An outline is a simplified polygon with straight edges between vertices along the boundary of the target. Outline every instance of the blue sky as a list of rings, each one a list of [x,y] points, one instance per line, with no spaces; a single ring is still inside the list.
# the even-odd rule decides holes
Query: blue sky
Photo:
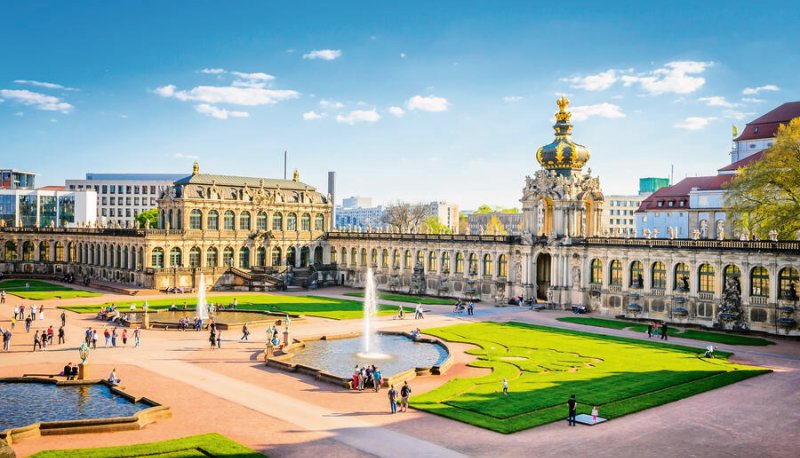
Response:
[[[59,184],[90,172],[189,172],[196,157],[205,172],[276,177],[282,175],[283,150],[289,150],[289,168],[299,168],[301,179],[324,190],[327,170],[337,171],[339,197],[364,194],[382,202],[394,200],[448,200],[468,210],[482,204],[517,206],[525,176],[536,171],[535,149],[551,141],[556,95],[567,94],[572,101],[575,140],[591,148],[590,164],[607,194],[636,193],[639,176],[666,176],[674,163],[676,180],[687,175],[712,174],[729,160],[731,123],[743,124],[785,101],[800,100],[799,6],[786,2],[663,2],[642,11],[640,2],[301,2],[80,2],[0,2],[0,166],[40,172],[40,184]]]

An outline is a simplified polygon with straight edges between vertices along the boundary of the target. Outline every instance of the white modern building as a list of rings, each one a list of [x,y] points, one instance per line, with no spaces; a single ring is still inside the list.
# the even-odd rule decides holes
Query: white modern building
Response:
[[[341,208],[347,209],[350,208],[368,208],[373,207],[373,200],[371,197],[355,196],[351,196],[351,197],[343,199]]]
[[[123,228],[136,226],[135,217],[140,213],[147,210],[156,208],[156,201],[159,197],[161,192],[171,186],[177,180],[185,178],[185,174],[110,173],[109,173],[87,173],[86,178],[82,180],[78,179],[66,180],[65,186],[68,190],[75,191],[90,189],[97,193],[97,217],[105,224],[116,224]]]
[[[458,233],[459,219],[458,205],[449,203],[442,201],[435,201],[430,203],[430,215],[436,217],[440,223],[450,229],[454,233]]]
[[[604,232],[613,237],[618,236],[633,236],[636,232],[636,222],[635,213],[647,195],[607,195],[603,206],[602,217]]]
[[[2,189],[0,193],[0,225],[7,227],[76,227],[96,224],[97,195],[93,190],[75,191],[69,191],[50,189],[25,190],[21,189],[9,190]]]
[[[383,217],[385,209],[382,205],[375,207],[365,207],[346,208],[340,207],[336,208],[335,213],[336,222],[335,226],[341,228],[358,228],[365,230],[370,227],[375,228],[382,228],[386,226],[383,222]]]

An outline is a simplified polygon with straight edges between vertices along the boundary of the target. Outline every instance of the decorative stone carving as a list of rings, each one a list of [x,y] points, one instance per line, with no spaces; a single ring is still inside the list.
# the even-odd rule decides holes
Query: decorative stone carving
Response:
[[[692,233],[692,239],[695,240],[699,240],[699,239],[701,235],[701,231],[697,229],[694,229]]]
[[[772,230],[770,230],[768,234],[770,240],[773,241],[778,241],[778,231],[774,229]]]

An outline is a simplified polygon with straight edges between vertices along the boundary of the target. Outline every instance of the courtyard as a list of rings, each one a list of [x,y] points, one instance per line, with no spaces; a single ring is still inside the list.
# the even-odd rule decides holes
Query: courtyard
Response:
[[[349,391],[304,375],[267,368],[263,362],[265,327],[254,327],[249,340],[241,341],[239,332],[226,330],[220,350],[208,350],[207,333],[184,333],[171,330],[144,330],[139,348],[128,345],[90,351],[90,377],[103,378],[115,367],[127,392],[155,399],[170,407],[174,418],[150,424],[141,430],[68,436],[48,436],[20,441],[13,446],[19,457],[50,450],[156,443],[129,450],[155,450],[165,456],[193,456],[192,446],[158,445],[188,436],[216,433],[269,457],[332,456],[397,456],[412,452],[428,456],[519,456],[522,450],[536,450],[537,457],[562,455],[576,439],[598,456],[626,456],[642,442],[680,456],[703,450],[740,455],[793,456],[793,447],[787,443],[764,443],[763,437],[778,428],[789,430],[800,425],[796,409],[798,397],[793,387],[800,379],[800,349],[795,341],[771,337],[775,345],[758,347],[718,344],[716,359],[701,358],[705,342],[673,336],[666,344],[624,329],[594,327],[558,320],[568,314],[555,311],[533,312],[524,307],[478,304],[474,316],[454,313],[452,305],[428,304],[424,320],[395,319],[397,307],[411,303],[379,299],[389,309],[375,321],[380,330],[409,331],[418,328],[447,342],[454,364],[445,375],[417,377],[409,382],[413,389],[410,412],[390,415],[385,389],[378,393]],[[24,373],[57,373],[66,362],[78,360],[77,347],[87,327],[104,328],[94,313],[103,304],[115,303],[123,311],[132,301],[140,308],[145,299],[153,308],[196,304],[193,295],[142,294],[134,298],[110,294],[38,301],[50,309],[44,322],[35,321],[31,331],[61,324],[54,307],[67,309],[67,344],[49,346],[46,352],[31,352],[32,337],[18,324],[12,338],[11,351],[0,356],[0,376],[18,376]],[[229,304],[235,296],[239,308],[285,306],[307,318],[291,325],[294,338],[361,332],[361,304],[347,287],[284,294],[210,293],[209,303]],[[609,422],[591,427],[567,428],[565,401],[574,391],[579,401],[579,413],[586,413],[596,404]],[[14,305],[34,303],[11,295],[0,309],[0,326],[7,327]],[[509,396],[499,394],[503,377],[509,379]],[[117,456],[114,451],[98,449],[93,456]],[[753,401],[745,405],[736,401],[744,397]],[[70,456],[50,451],[46,456]]]

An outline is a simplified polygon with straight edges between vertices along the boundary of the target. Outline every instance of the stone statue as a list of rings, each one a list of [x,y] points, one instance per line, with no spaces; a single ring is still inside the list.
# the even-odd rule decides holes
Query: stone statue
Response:
[[[697,229],[694,229],[692,233],[692,239],[695,240],[699,240],[701,235],[701,231]]]
[[[798,301],[798,296],[795,284],[795,282],[790,282],[783,293],[783,299],[785,300],[794,301]]]
[[[689,285],[689,277],[686,275],[682,275],[680,279],[681,283],[681,290],[685,292],[688,292],[690,288]]]
[[[675,230],[673,227],[668,227],[668,235],[669,239],[676,239]]]
[[[701,238],[706,239],[708,235],[708,221],[704,219],[700,223],[700,230],[699,230]]]
[[[718,315],[718,321],[715,326],[723,329],[729,324],[733,330],[745,330],[748,328],[741,305],[741,290],[737,274],[727,278],[720,306],[720,312]]]
[[[778,241],[778,231],[774,229],[773,229],[769,231],[768,235],[770,240],[776,242]]]
[[[652,238],[658,238],[658,233],[659,233],[658,229],[653,229],[652,234]]]
[[[426,284],[424,273],[424,268],[421,262],[417,262],[414,268],[410,283],[409,294],[416,295],[424,295],[427,289]]]
[[[644,229],[643,232],[643,236],[648,239],[651,238],[651,233],[650,229]]]
[[[572,271],[572,285],[573,289],[579,289],[581,285],[581,274],[580,267],[578,266],[573,266]]]
[[[84,341],[79,348],[79,355],[81,359],[81,363],[79,364],[86,364],[86,361],[88,357],[90,346]]]
[[[717,239],[720,240],[724,240],[725,238],[725,234],[724,221],[722,220],[717,220],[716,225]]]

